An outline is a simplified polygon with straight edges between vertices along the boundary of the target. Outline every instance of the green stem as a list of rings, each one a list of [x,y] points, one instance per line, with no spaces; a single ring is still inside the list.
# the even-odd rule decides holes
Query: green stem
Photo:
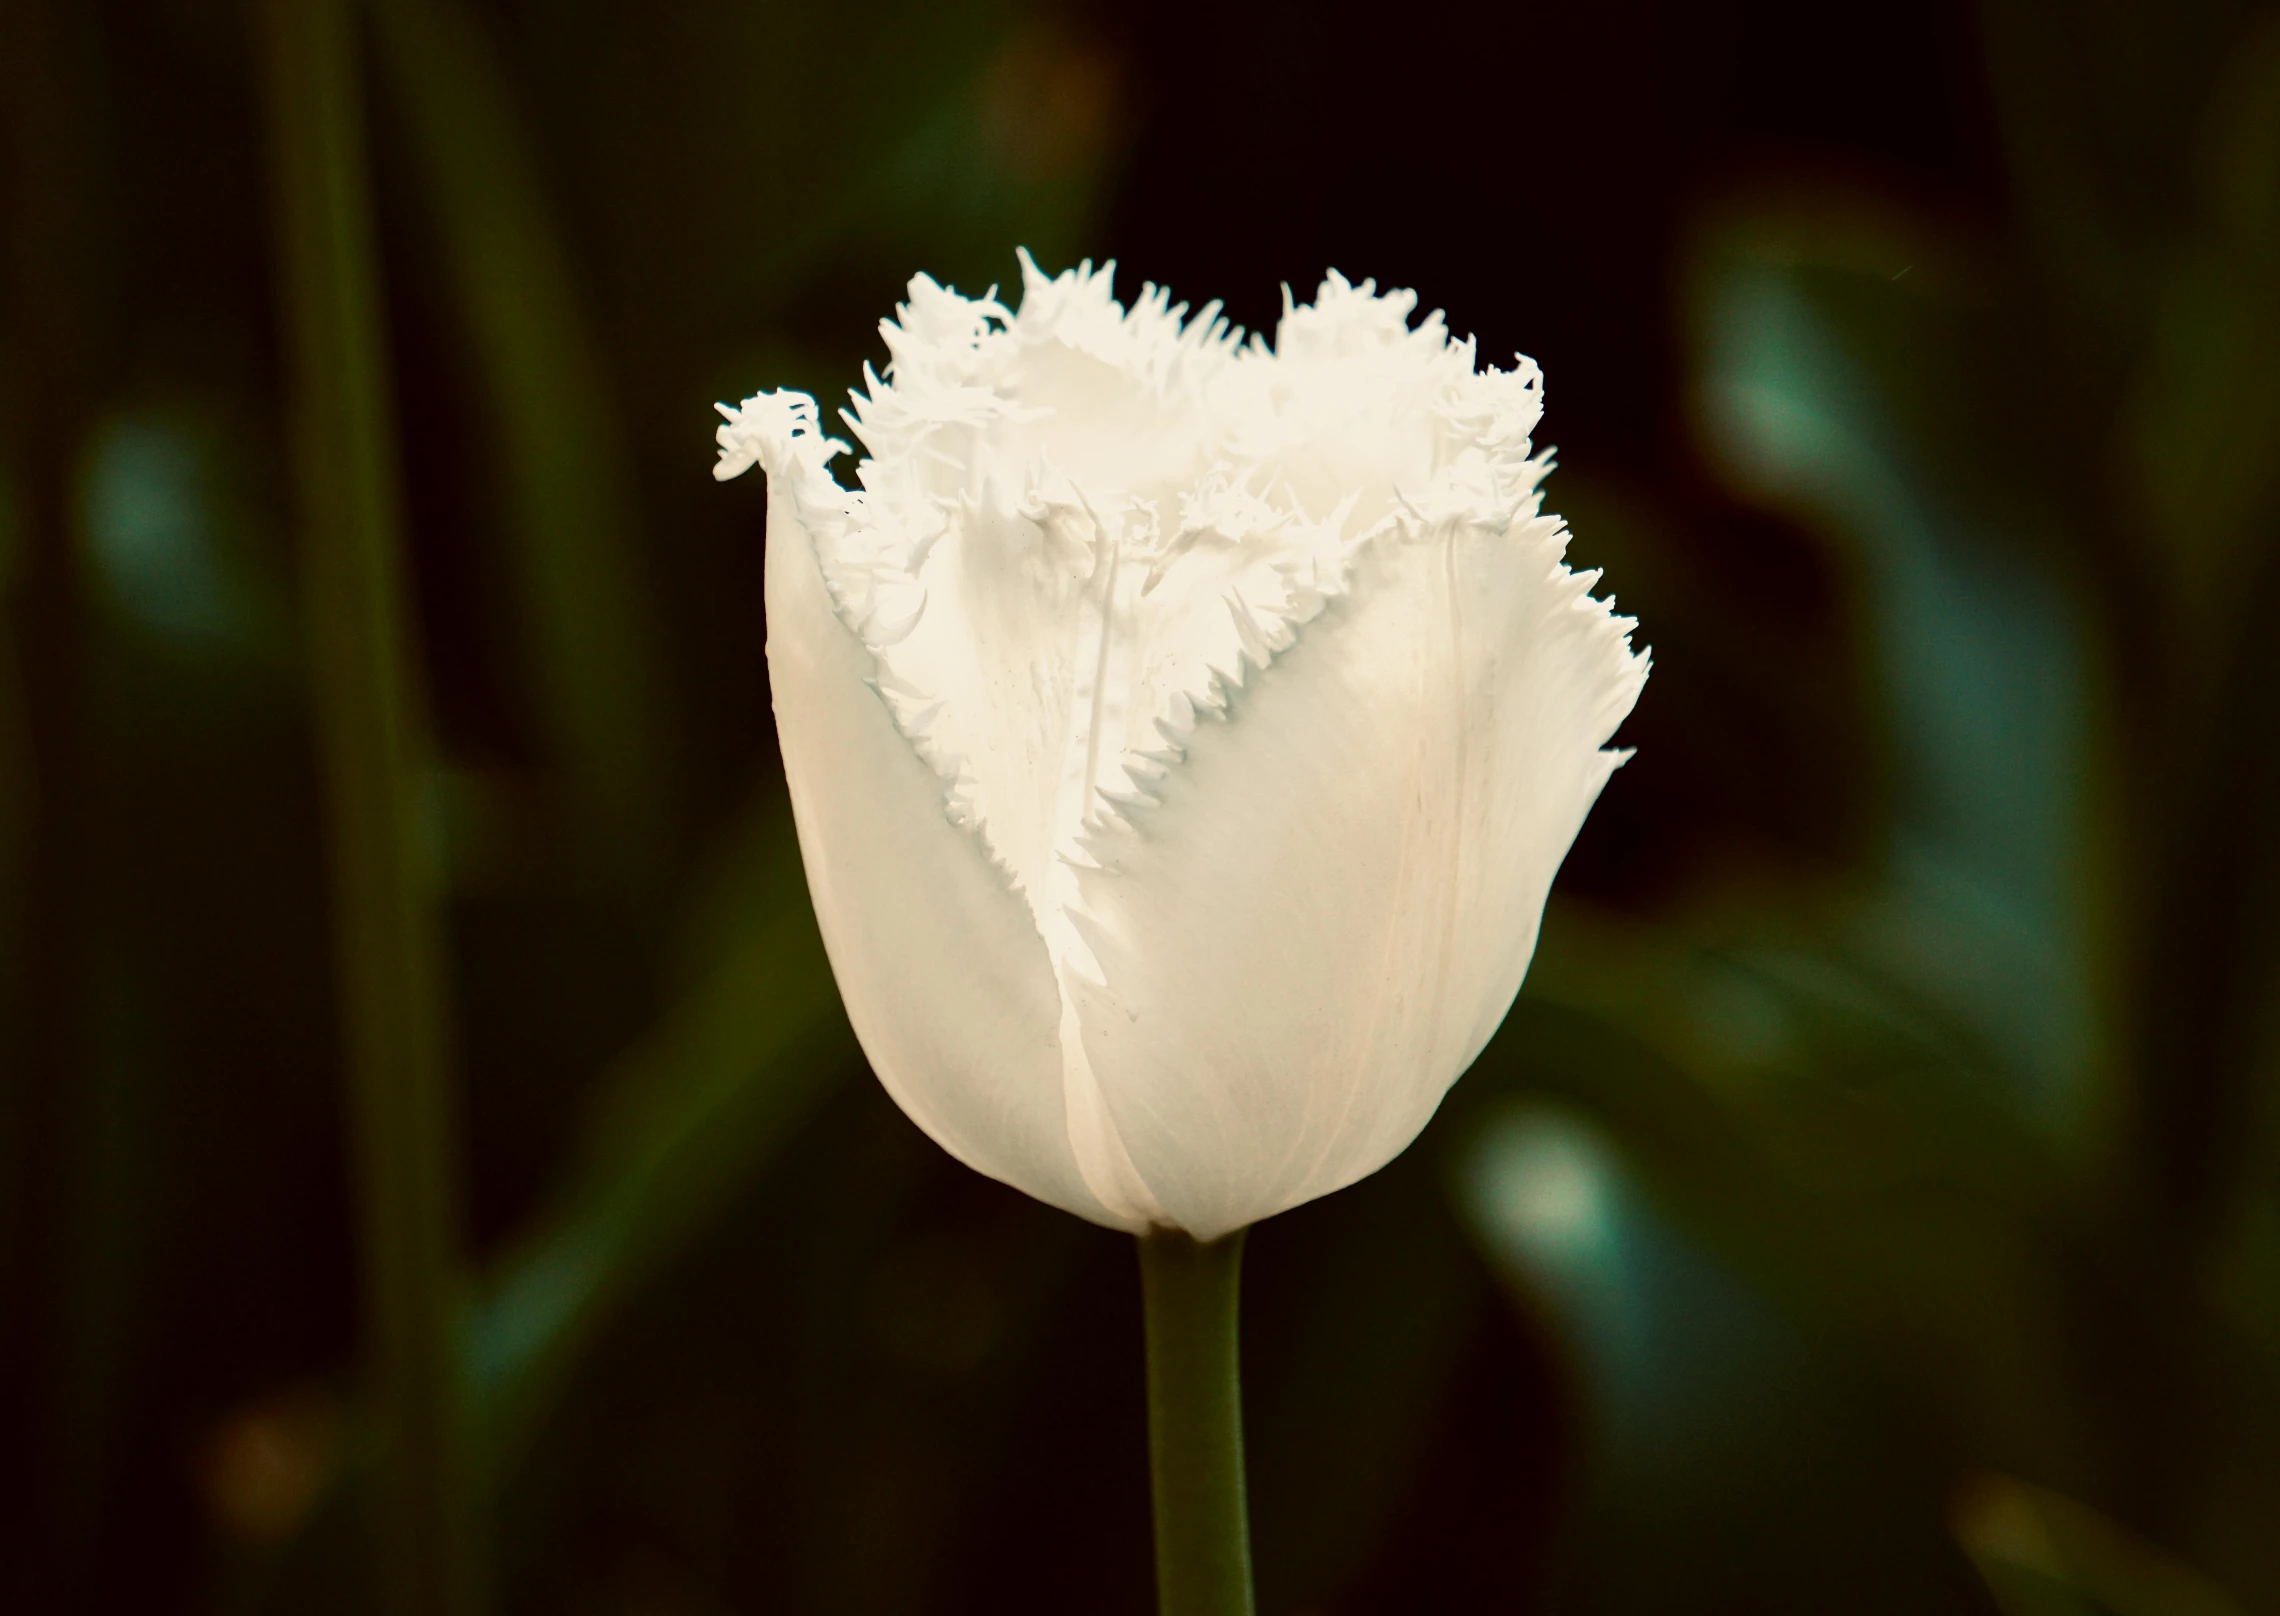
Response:
[[[1145,1309],[1150,1440],[1159,1610],[1162,1616],[1252,1616],[1253,1602],[1240,1403],[1238,1320],[1243,1231],[1206,1245],[1178,1232],[1156,1231],[1139,1238]]]
[[[261,0],[295,466],[302,506],[303,586],[311,691],[327,811],[336,958],[357,1194],[369,1371],[377,1426],[378,1586],[388,1616],[473,1616],[483,1605],[471,1434],[456,1344],[462,1293],[434,862],[420,835],[425,736],[408,619],[398,489],[352,13],[347,0]]]

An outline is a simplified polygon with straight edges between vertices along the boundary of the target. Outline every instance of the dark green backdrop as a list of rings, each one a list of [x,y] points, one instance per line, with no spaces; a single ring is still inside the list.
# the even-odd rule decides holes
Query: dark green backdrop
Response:
[[[1249,1244],[1246,1355],[1260,1599],[1268,1616],[1477,1611],[2218,1616],[2280,1606],[2280,381],[2280,12],[2222,0],[1839,7],[1770,0],[1452,7],[727,0],[356,0],[333,101],[292,52],[299,0],[5,0],[0,636],[0,1607],[31,1612],[382,1612],[422,1554],[385,1482],[410,1444],[453,1472],[474,1599],[502,1612],[1133,1613],[1151,1609],[1136,1272],[1130,1245],[961,1170],[904,1121],[863,1070],[814,940],[775,764],[762,658],[763,487],[710,482],[710,403],[785,384],[837,399],[913,270],[972,289],[1092,254],[1259,325],[1328,267],[1416,288],[1495,359],[1525,348],[1548,370],[1551,497],[1657,657],[1619,771],[1564,873],[1521,1004],[1423,1139],[1380,1178],[1260,1227]],[[410,1434],[377,1336],[370,1175],[388,1107],[351,1103],[341,859],[327,848],[323,758],[364,720],[311,685],[311,649],[339,645],[303,491],[364,463],[292,434],[310,386],[291,178],[299,105],[365,123],[365,148],[319,173],[369,194],[383,422],[398,442],[411,746],[402,850],[439,936],[440,1243],[396,1280],[434,1305],[450,1428]]]

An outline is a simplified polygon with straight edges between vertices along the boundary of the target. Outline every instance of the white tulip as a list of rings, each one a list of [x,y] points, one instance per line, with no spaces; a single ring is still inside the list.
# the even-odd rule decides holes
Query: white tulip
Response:
[[[881,1082],[921,1128],[973,1168],[1098,1224],[1215,1238],[1369,1175],[1408,1145],[1499,1024],[1523,981],[1551,878],[1620,754],[1602,750],[1648,675],[1623,619],[1564,563],[1565,526],[1540,510],[1539,369],[1481,370],[1436,314],[1411,327],[1415,296],[1329,276],[1311,307],[1286,304],[1272,348],[1149,287],[1128,312],[1112,299],[1111,267],[1044,277],[1026,256],[1019,312],[918,279],[884,335],[892,361],[844,417],[867,450],[854,492],[836,482],[814,400],[782,391],[722,409],[720,478],[760,463],[768,473],[767,652],[783,758],[814,904],[850,1019]]]

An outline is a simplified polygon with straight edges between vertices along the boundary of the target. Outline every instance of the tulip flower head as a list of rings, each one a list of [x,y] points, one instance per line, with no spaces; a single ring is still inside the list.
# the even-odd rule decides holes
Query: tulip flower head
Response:
[[[1413,296],[1329,276],[1310,307],[1286,303],[1272,346],[1148,287],[1128,311],[1111,296],[1112,266],[1046,277],[1025,257],[1019,310],[916,278],[845,421],[866,452],[850,490],[828,468],[840,453],[807,395],[777,391],[724,410],[717,476],[768,473],[767,654],[784,761],[815,908],[852,1024],[883,1084],[920,1127],[974,1168],[1102,1225],[1215,1238],[1368,1175],[1405,1148],[1496,1029],[1522,983],[1552,876],[1621,754],[1604,749],[1648,675],[1623,619],[1564,563],[1565,526],[1541,510],[1540,371],[1484,369]]]

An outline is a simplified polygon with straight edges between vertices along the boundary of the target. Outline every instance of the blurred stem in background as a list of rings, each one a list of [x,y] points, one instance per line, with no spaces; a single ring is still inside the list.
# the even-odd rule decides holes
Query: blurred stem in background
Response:
[[[369,1372],[377,1421],[382,1609],[405,1616],[466,1616],[483,1606],[472,1443],[456,1344],[461,1288],[434,852],[423,845],[418,807],[425,738],[407,614],[396,460],[390,418],[352,17],[345,0],[267,0],[262,12],[295,459],[305,535],[302,583],[313,702],[328,813],[335,933],[360,1219]]]
[[[637,543],[638,521],[630,452],[601,345],[546,201],[539,159],[520,116],[511,78],[476,14],[454,0],[378,0],[369,7],[377,64],[404,126],[434,228],[435,249],[463,325],[503,486],[498,506],[506,575],[513,580],[521,667],[566,799],[574,866],[597,873],[646,909],[668,888],[676,740]]]
[[[1144,1292],[1149,1426],[1159,1616],[1250,1616],[1254,1609],[1240,1398],[1239,1303],[1244,1230],[1205,1244],[1172,1230],[1149,1233],[1138,1240]]]
[[[93,25],[76,7],[51,0],[13,0],[0,10],[0,126],[7,148],[5,456],[0,523],[0,795],[0,961],[14,988],[0,1007],[0,1291],[14,1317],[0,1320],[0,1607],[32,1610],[60,1597],[73,1552],[89,1538],[96,1482],[71,1422],[78,1405],[53,1389],[72,1382],[65,1325],[71,1204],[68,1153],[51,1147],[71,1137],[86,917],[85,609],[74,529],[74,463],[106,370],[101,131],[88,104]]]

